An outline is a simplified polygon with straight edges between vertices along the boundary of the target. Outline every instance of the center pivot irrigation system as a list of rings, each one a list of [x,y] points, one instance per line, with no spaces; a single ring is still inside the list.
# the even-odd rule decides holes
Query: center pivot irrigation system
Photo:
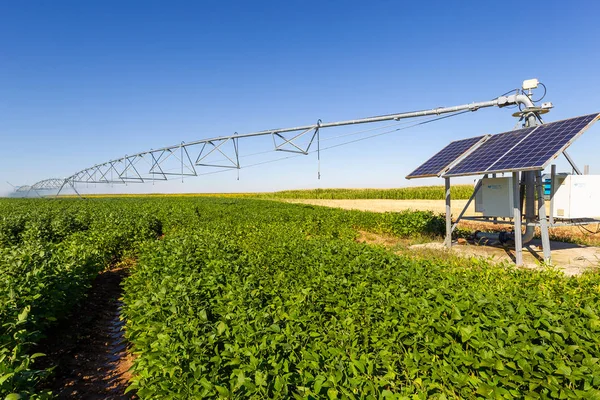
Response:
[[[200,167],[214,167],[224,169],[239,169],[253,165],[241,166],[238,140],[261,136],[271,136],[274,150],[305,155],[316,153],[319,161],[322,150],[320,132],[326,128],[338,127],[422,117],[435,117],[413,126],[488,107],[518,106],[519,111],[513,114],[519,121],[515,130],[497,135],[487,135],[453,142],[409,175],[407,179],[425,177],[444,177],[446,186],[446,246],[452,247],[451,235],[460,219],[481,219],[498,223],[498,218],[512,218],[514,222],[514,234],[488,235],[500,241],[515,240],[516,264],[522,264],[522,245],[533,238],[535,226],[541,227],[545,260],[550,262],[550,249],[548,227],[560,224],[580,224],[595,221],[590,218],[569,218],[564,215],[565,206],[559,209],[562,218],[554,220],[554,208],[547,219],[544,200],[544,182],[541,173],[551,160],[563,154],[579,174],[579,170],[564,150],[598,118],[596,114],[545,124],[541,117],[553,107],[549,102],[535,105],[543,99],[533,100],[533,90],[542,84],[535,78],[523,82],[522,88],[507,93],[492,100],[461,105],[342,121],[325,123],[320,120],[312,125],[265,130],[257,132],[216,137],[150,150],[119,158],[81,170],[64,179],[48,179],[15,189],[19,193],[56,191],[57,197],[65,187],[70,187],[79,195],[76,184],[121,184],[166,181],[175,177],[181,178],[202,175],[197,172]],[[476,210],[484,215],[476,217],[464,217],[468,204],[453,225],[450,208],[450,177],[468,175],[482,175],[469,202],[476,201]],[[562,185],[566,179],[564,175],[556,175],[554,167],[550,182],[550,202],[552,207],[560,176]],[[522,235],[522,216],[523,203],[525,207],[526,232]],[[509,178],[498,178],[496,174],[511,173]],[[570,179],[571,186],[577,186],[576,179]],[[536,192],[538,201],[537,213],[535,204]],[[399,128],[384,133],[389,133],[407,128]],[[215,155],[223,159],[214,161]],[[571,199],[570,193],[562,196]],[[597,210],[587,210],[593,214]]]

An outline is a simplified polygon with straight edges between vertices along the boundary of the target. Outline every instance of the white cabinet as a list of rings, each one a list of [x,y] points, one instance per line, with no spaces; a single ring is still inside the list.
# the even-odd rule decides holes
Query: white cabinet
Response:
[[[513,193],[512,177],[502,177],[500,178],[482,178],[482,185],[475,198],[475,211],[481,213],[487,217],[513,217],[514,202]]]
[[[563,218],[567,219],[574,218],[585,218],[600,217],[600,175],[569,175],[565,176],[555,176],[554,210],[553,215],[556,218]]]

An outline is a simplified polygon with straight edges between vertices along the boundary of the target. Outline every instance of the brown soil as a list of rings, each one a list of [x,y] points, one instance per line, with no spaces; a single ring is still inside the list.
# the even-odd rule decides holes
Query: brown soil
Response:
[[[370,232],[359,230],[359,235],[356,241],[360,243],[364,243],[372,245],[378,245],[386,247],[393,247],[398,245],[404,241],[394,236],[388,235],[378,234]]]
[[[136,399],[133,393],[123,394],[131,377],[129,370],[132,363],[132,356],[128,353],[122,330],[123,324],[119,317],[121,289],[120,283],[128,271],[123,265],[103,272],[95,280],[88,296],[68,319],[52,330],[36,351],[46,354],[45,362],[56,366],[53,375],[47,383],[45,389],[50,389],[59,399]]]
[[[284,202],[308,204],[347,209],[352,209],[364,211],[383,212],[396,212],[409,209],[416,210],[429,210],[438,213],[445,213],[445,202],[442,200],[369,200],[362,199],[354,200],[338,200],[316,199],[285,199]],[[452,212],[457,215],[461,212],[468,200],[452,200]],[[474,205],[471,204],[468,213],[474,213]]]

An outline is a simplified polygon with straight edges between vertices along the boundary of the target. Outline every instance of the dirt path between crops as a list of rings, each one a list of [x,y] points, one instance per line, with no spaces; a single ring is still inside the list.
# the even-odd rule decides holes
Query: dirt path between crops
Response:
[[[293,203],[309,204],[346,209],[352,209],[364,211],[383,212],[396,212],[410,209],[415,210],[428,210],[437,213],[445,213],[445,200],[382,200],[378,199],[374,200],[363,199],[353,200],[339,200],[317,199],[286,199],[281,201]],[[459,214],[466,204],[468,200],[452,200],[452,214]],[[471,204],[468,213],[474,213],[474,204]]]
[[[45,361],[56,366],[55,372],[46,386],[60,399],[134,399],[138,397],[130,393],[124,394],[130,378],[129,369],[133,359],[128,353],[122,330],[123,322],[119,320],[121,288],[120,284],[128,270],[122,266],[102,272],[95,280],[88,296],[66,321],[49,333],[47,339],[41,343],[39,351],[46,354]]]

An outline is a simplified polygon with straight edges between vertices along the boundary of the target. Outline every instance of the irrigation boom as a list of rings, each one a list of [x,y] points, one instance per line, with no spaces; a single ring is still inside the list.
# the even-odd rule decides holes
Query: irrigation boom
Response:
[[[263,130],[256,132],[214,137],[145,151],[115,159],[83,169],[63,179],[47,179],[25,187],[30,191],[58,189],[57,196],[68,184],[76,193],[75,183],[103,183],[107,184],[124,183],[142,183],[149,180],[156,181],[167,180],[171,177],[198,176],[197,167],[241,168],[238,143],[239,139],[270,135],[273,140],[274,151],[297,153],[307,155],[312,145],[316,142],[318,153],[320,148],[320,130],[327,128],[363,124],[455,113],[466,111],[474,111],[488,107],[503,107],[511,105],[518,105],[524,107],[523,116],[527,115],[527,110],[537,109],[529,94],[516,90],[514,94],[495,98],[497,99],[448,107],[441,107],[425,110],[392,114],[335,122],[317,122],[311,125]],[[225,157],[219,163],[211,162],[209,158],[213,154]],[[300,145],[299,138],[309,137],[308,145]],[[147,165],[143,170],[143,161]]]

